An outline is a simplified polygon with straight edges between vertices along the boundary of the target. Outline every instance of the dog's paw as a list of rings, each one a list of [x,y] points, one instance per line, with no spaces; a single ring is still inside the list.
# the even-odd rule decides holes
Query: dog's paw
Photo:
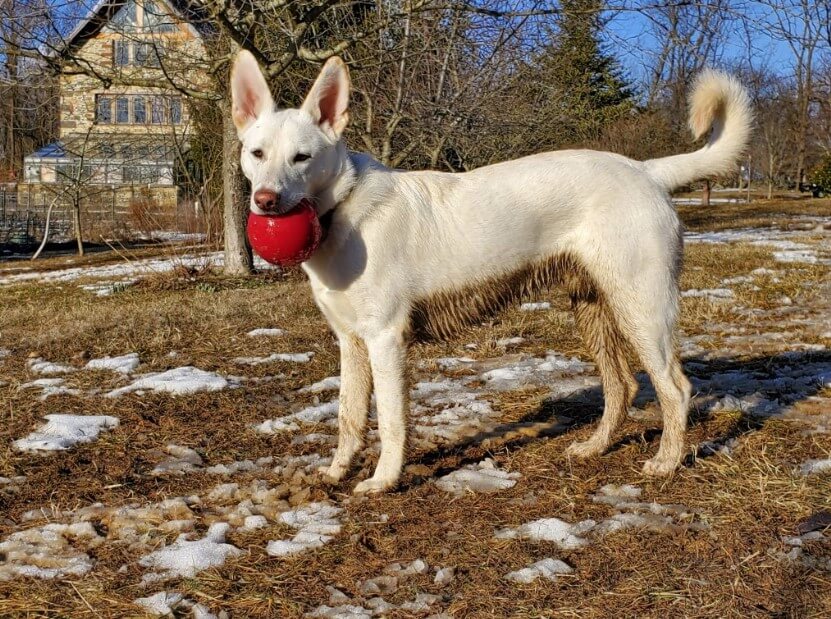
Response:
[[[395,479],[377,479],[373,477],[357,484],[353,492],[355,495],[368,494],[377,494],[382,493],[391,488],[395,485],[396,481]]]
[[[665,477],[674,473],[680,463],[679,458],[668,458],[657,456],[645,462],[643,466],[643,473],[646,475],[656,477]]]
[[[338,484],[344,476],[347,470],[343,467],[339,467],[333,465],[329,466],[321,466],[317,468],[317,471],[322,480],[326,483],[333,484]]]
[[[598,456],[604,453],[607,446],[591,438],[585,441],[576,441],[570,444],[565,453],[567,456],[582,459]]]

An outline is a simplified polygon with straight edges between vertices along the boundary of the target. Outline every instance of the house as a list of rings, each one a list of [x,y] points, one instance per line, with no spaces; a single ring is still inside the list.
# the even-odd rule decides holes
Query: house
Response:
[[[189,3],[170,0],[101,0],[94,6],[54,54],[61,62],[59,139],[24,158],[24,179],[18,186],[18,206],[32,212],[42,212],[50,202],[81,204],[85,229],[129,228],[137,217],[157,217],[159,226],[170,225],[181,197],[181,173],[193,131],[186,95],[209,90],[206,42],[210,34],[199,15],[189,8]]]

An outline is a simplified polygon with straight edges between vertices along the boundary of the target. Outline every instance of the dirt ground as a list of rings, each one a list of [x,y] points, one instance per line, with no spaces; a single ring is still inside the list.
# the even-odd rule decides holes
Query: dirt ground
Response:
[[[641,392],[612,450],[600,457],[580,462],[564,455],[570,442],[587,438],[603,407],[597,372],[577,336],[566,298],[558,291],[532,301],[551,305],[512,309],[449,342],[415,346],[412,351],[412,438],[401,487],[383,496],[354,497],[351,488],[371,473],[378,454],[373,418],[366,448],[346,480],[332,488],[315,473],[334,446],[338,347],[312,300],[302,271],[267,271],[251,278],[225,279],[214,266],[217,255],[192,248],[97,253],[81,260],[61,255],[35,264],[17,259],[0,264],[0,617],[139,617],[146,611],[135,601],[164,592],[154,609],[181,617],[831,617],[831,200],[779,199],[678,206],[687,227],[680,346],[695,392],[685,465],[669,480],[643,477],[640,466],[657,451],[662,423],[648,379],[640,373]],[[46,414],[108,415],[98,436],[53,452],[34,449]],[[118,371],[115,363],[88,362],[130,354]]]

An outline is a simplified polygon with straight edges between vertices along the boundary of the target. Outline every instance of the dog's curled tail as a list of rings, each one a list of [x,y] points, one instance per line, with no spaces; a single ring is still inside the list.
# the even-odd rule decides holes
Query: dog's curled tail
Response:
[[[731,172],[748,145],[753,117],[749,97],[746,90],[738,80],[722,72],[707,69],[697,77],[690,100],[689,125],[695,138],[701,137],[708,129],[712,128],[708,143],[702,148],[694,152],[645,161],[644,166],[649,175],[668,191],[700,179]]]

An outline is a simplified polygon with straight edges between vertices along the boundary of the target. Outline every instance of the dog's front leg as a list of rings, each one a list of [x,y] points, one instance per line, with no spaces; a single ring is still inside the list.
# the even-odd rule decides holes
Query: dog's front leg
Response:
[[[369,409],[372,384],[371,369],[366,347],[360,339],[350,334],[343,334],[339,336],[341,364],[341,380],[338,419],[339,431],[338,444],[331,465],[320,469],[322,474],[333,481],[339,481],[348,470],[355,453],[363,444],[364,432]]]
[[[406,443],[407,413],[409,407],[406,370],[407,345],[402,330],[390,330],[366,341],[371,365],[376,397],[378,424],[381,443],[381,453],[374,476],[356,485],[355,493],[381,492],[395,485],[399,478],[403,463]]]

